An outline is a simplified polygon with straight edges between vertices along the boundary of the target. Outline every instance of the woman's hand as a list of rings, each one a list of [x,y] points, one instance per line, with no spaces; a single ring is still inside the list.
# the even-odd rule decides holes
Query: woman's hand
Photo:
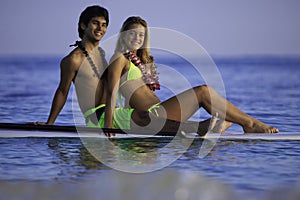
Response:
[[[105,136],[110,137],[108,138],[115,136],[117,134],[113,133],[112,133],[108,131],[109,132],[104,132]]]

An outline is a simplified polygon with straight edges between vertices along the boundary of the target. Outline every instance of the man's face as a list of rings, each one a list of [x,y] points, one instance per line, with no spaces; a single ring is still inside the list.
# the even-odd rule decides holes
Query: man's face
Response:
[[[81,27],[84,29],[84,35],[92,41],[94,41],[99,42],[105,34],[106,32],[107,27],[107,23],[104,17],[93,17],[88,24],[87,28],[86,26]]]

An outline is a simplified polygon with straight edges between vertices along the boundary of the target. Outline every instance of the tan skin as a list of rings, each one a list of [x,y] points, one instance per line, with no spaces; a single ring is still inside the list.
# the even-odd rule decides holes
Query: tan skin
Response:
[[[74,83],[76,91],[81,89],[77,88],[83,88],[83,90],[93,90],[86,93],[92,94],[93,98],[87,98],[88,95],[77,95],[79,102],[80,107],[83,113],[92,108],[102,104],[106,103],[106,88],[105,86],[106,80],[98,81],[93,81],[93,75],[83,77],[83,80],[80,80],[78,86],[75,81],[80,78],[76,76],[83,62],[87,59],[80,48],[75,48],[69,55],[62,59],[60,67],[61,71],[61,76],[59,84],[54,96],[52,104],[50,113],[48,119],[46,123],[42,122],[35,122],[32,124],[40,124],[38,125],[47,124],[52,125],[61,111],[66,102],[67,98],[72,82]],[[100,41],[106,32],[107,25],[105,19],[102,17],[95,17],[90,20],[87,26],[81,23],[81,28],[85,31],[82,40],[82,44],[86,49],[90,55],[99,45]],[[150,119],[147,112],[135,110],[133,114],[133,118],[136,123],[142,126],[148,124]],[[176,131],[178,126],[178,122],[168,121],[167,126],[164,130],[169,131]],[[210,124],[208,119],[202,123],[201,129],[203,134],[204,134]],[[198,129],[198,122],[197,127],[191,130],[191,126],[187,127],[188,131],[194,131]],[[111,136],[115,134],[108,133],[107,136]]]
[[[160,103],[160,107],[158,110],[159,116],[165,118],[178,121],[187,121],[201,106],[209,113],[214,115],[218,112],[219,117],[225,119],[226,121],[238,124],[242,126],[245,133],[277,133],[278,129],[265,124],[262,122],[250,116],[238,109],[238,108],[222,97],[210,87],[206,85],[195,87],[184,92],[165,101]],[[120,81],[122,82],[123,77],[128,71],[130,63],[128,59],[122,54],[115,54],[110,61],[108,73],[108,94],[106,104],[106,110],[105,125],[108,129],[112,127],[113,112],[116,104],[116,95]],[[128,105],[136,109],[146,111],[153,105],[160,102],[159,98],[145,85],[141,79],[131,80],[120,88],[122,94],[128,102]],[[145,27],[140,24],[131,24],[130,29],[134,30],[135,34],[126,34],[125,38],[125,42],[128,48],[132,50],[141,48],[144,41]],[[214,110],[212,106],[212,102],[214,102]],[[227,105],[225,110],[223,105]],[[181,109],[182,106],[185,109]]]
[[[79,103],[81,109],[83,113],[92,108],[102,104],[106,103],[106,88],[105,86],[106,80],[98,81],[92,80],[94,77],[91,75],[84,76],[79,82],[79,84],[76,84],[76,81],[81,78],[75,77],[86,58],[82,51],[78,48],[75,48],[69,55],[62,59],[60,67],[61,71],[61,76],[59,84],[57,88],[53,99],[50,113],[47,122],[36,122],[32,123],[41,125],[46,124],[52,125],[61,111],[67,99],[71,84],[74,83],[76,91],[82,89],[87,93],[91,95],[85,95],[80,92],[77,96]],[[81,23],[81,28],[85,31],[81,42],[91,56],[93,51],[98,47],[100,41],[106,32],[107,25],[105,19],[102,17],[96,17],[91,19],[87,26]],[[136,124],[143,125],[148,124],[149,122],[148,112],[134,110],[133,117]],[[165,128],[166,131],[176,131],[178,126],[178,122],[169,121],[167,124],[168,128]],[[207,129],[209,125],[209,121],[204,121],[201,129],[204,134]],[[196,128],[193,129],[189,126],[190,131],[194,131]],[[115,134],[108,134],[106,136],[111,136]],[[88,98],[87,96],[92,96],[92,98]],[[97,64],[96,59],[93,59]],[[85,91],[87,90],[93,90],[91,91]]]
[[[54,96],[50,113],[48,119],[46,123],[41,122],[37,122],[34,124],[47,124],[52,125],[55,121],[60,112],[65,104],[72,82],[74,82],[76,74],[86,57],[79,48],[76,48],[68,55],[62,59],[60,66],[61,73],[60,80],[59,84]],[[81,24],[81,28],[85,31],[81,43],[90,54],[95,48],[98,48],[100,41],[105,34],[107,26],[106,21],[104,17],[95,17],[90,20],[87,26],[85,24]],[[105,103],[105,95],[106,93],[101,85],[101,82],[98,86],[98,80],[94,85],[95,88],[97,88],[95,98],[93,101],[93,105],[90,103],[83,103],[83,105],[80,105],[83,113],[90,108]],[[86,77],[86,79],[93,78],[91,77]]]

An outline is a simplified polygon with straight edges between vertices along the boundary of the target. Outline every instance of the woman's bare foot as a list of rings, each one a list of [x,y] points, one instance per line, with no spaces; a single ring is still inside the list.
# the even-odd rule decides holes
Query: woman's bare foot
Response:
[[[218,113],[217,113],[211,118],[206,120],[200,123],[198,129],[197,133],[202,136],[203,136],[210,132],[215,133],[224,133],[224,131],[228,129],[232,124],[233,123],[223,120],[225,119],[219,119],[218,121]]]
[[[224,133],[224,131],[228,129],[232,124],[231,122],[228,122],[223,119],[219,119],[217,122],[218,114],[217,112],[211,119],[210,124],[208,130],[208,132],[217,133]]]
[[[280,131],[277,128],[273,127],[263,123],[264,122],[257,121],[259,120],[254,120],[251,126],[245,127],[243,127],[244,132],[247,133],[277,133]]]
[[[224,119],[220,119],[216,124],[215,127],[210,131],[213,133],[224,133],[232,124],[232,122],[225,121]]]

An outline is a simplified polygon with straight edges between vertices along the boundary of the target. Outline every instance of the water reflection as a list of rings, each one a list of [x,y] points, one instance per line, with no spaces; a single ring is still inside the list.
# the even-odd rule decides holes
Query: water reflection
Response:
[[[124,172],[135,173],[142,173],[149,172],[161,169],[168,166],[175,161],[186,151],[193,140],[180,137],[170,138],[172,137],[149,137],[143,138],[137,137],[135,138],[109,139],[105,138],[81,138],[85,147],[88,149],[91,154],[101,162],[110,167],[114,169],[119,170]]]
[[[93,171],[95,172],[103,170],[109,170],[111,169],[100,162],[93,156],[90,153],[82,144],[78,138],[74,139],[66,138],[57,138],[53,139],[48,139],[48,146],[52,151],[53,161],[51,163],[61,170],[58,179],[65,178],[69,179],[70,177],[77,178],[81,177],[85,174],[89,174]]]

